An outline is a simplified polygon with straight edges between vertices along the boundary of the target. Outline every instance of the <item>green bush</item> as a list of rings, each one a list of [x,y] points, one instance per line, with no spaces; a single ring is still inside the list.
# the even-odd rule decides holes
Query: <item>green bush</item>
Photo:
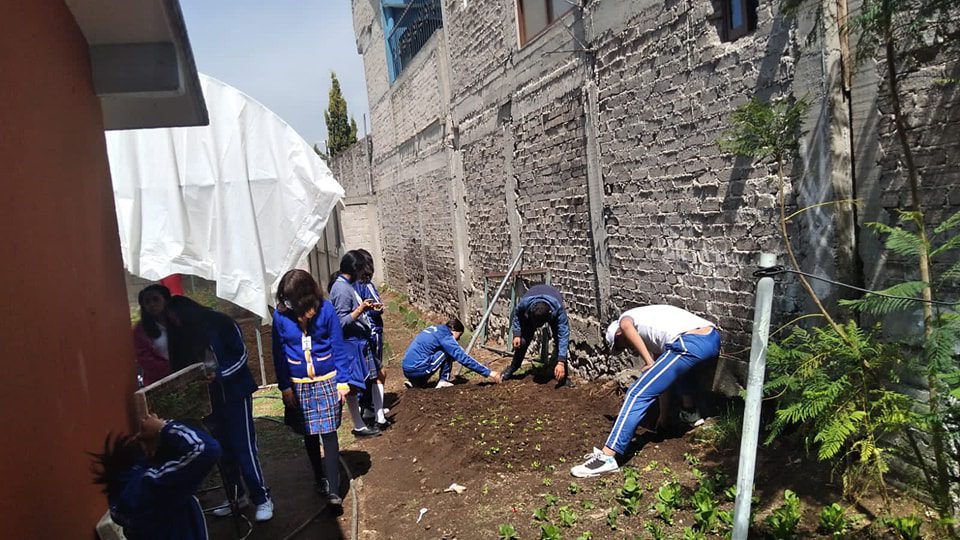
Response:
[[[801,517],[800,501],[798,496],[792,491],[788,489],[784,491],[784,497],[785,501],[783,505],[773,511],[766,519],[766,523],[770,530],[770,535],[776,540],[788,539],[796,537],[796,529],[800,521]]]

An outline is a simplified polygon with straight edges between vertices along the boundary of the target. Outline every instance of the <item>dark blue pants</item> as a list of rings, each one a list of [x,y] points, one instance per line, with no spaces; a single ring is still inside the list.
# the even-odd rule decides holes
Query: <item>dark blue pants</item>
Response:
[[[267,500],[268,495],[259,461],[252,412],[252,398],[249,396],[241,400],[220,401],[216,399],[212,400],[211,426],[213,434],[223,448],[221,463],[225,487],[239,497],[245,492],[244,485],[249,492],[249,497],[254,504],[261,504]]]
[[[418,369],[409,371],[405,369],[404,372],[405,377],[409,380],[416,386],[420,386],[425,385],[432,375],[438,370],[440,370],[440,380],[449,380],[452,366],[452,359],[442,351],[438,351],[431,356],[427,364]]]
[[[628,390],[623,404],[605,446],[622,455],[649,407],[658,396],[666,391],[696,365],[716,359],[720,349],[720,336],[716,329],[707,334],[690,334],[682,335],[668,345],[652,367],[642,374]]]

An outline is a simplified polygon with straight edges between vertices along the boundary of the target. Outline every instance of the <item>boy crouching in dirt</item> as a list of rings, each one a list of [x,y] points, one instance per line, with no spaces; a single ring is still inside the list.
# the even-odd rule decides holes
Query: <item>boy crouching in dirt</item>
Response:
[[[456,318],[452,318],[446,324],[430,326],[417,335],[406,350],[402,364],[403,373],[408,380],[404,383],[408,387],[426,387],[431,376],[439,369],[441,376],[435,388],[449,387],[454,384],[449,380],[452,364],[454,360],[471,370],[491,379],[497,383],[501,382],[500,373],[491,370],[468,355],[460,346],[458,341],[464,330],[462,322]]]
[[[163,420],[154,415],[149,415],[142,420],[141,431],[135,437],[121,436],[113,439],[108,435],[102,454],[93,454],[94,483],[103,484],[113,521],[123,528],[124,536],[129,540],[159,539],[206,540],[208,536],[205,519],[194,493],[219,459],[221,452],[220,444],[209,435],[200,430],[195,430],[179,422]]]

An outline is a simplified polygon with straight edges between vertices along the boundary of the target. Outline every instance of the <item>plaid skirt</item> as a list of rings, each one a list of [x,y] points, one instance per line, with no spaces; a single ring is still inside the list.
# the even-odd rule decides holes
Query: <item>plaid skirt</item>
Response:
[[[336,388],[335,378],[331,377],[325,380],[307,383],[293,383],[297,398],[303,413],[306,432],[311,435],[335,432],[341,424],[342,406]]]

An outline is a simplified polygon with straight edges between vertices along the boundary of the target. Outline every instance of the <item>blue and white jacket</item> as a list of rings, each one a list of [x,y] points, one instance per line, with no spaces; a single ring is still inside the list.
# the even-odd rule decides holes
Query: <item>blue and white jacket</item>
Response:
[[[292,311],[275,310],[273,314],[272,331],[272,346],[273,358],[278,387],[282,391],[291,387],[293,382],[302,383],[314,382],[334,378],[339,388],[346,388],[348,384],[363,387],[363,378],[358,381],[351,381],[351,365],[352,359],[345,348],[340,322],[332,304],[323,299],[316,315],[307,324],[307,333],[302,331],[296,318]],[[305,336],[310,336],[310,350],[304,350]]]
[[[209,309],[205,314],[207,331],[210,347],[217,361],[217,372],[216,377],[209,387],[211,398],[214,402],[238,401],[248,397],[258,388],[247,365],[248,355],[240,327],[233,319],[226,315]]]
[[[512,331],[515,338],[522,335],[521,325],[527,310],[535,303],[544,302],[549,305],[551,311],[548,323],[557,342],[559,361],[565,362],[568,357],[569,335],[569,321],[563,305],[562,297],[559,291],[550,285],[540,284],[529,289],[519,301],[513,313],[512,320]]]
[[[427,328],[418,334],[407,348],[402,363],[404,374],[410,376],[418,376],[424,372],[438,352],[442,352],[467,368],[486,377],[490,375],[491,370],[468,355],[454,338],[449,327],[445,325],[435,325]]]
[[[377,303],[382,303],[382,300],[377,289],[372,282],[358,282],[354,282],[354,287],[358,294],[362,300],[370,299]],[[377,332],[382,332],[384,327],[382,312],[371,310],[367,312],[371,326],[372,331]]]
[[[109,497],[111,519],[123,528],[124,536],[130,540],[207,540],[206,523],[200,506],[194,494],[221,455],[221,447],[215,439],[202,431],[193,429],[181,423],[173,421],[166,424],[159,434],[158,454],[165,457],[160,463],[150,464],[143,460],[123,476],[124,487],[119,493]]]

